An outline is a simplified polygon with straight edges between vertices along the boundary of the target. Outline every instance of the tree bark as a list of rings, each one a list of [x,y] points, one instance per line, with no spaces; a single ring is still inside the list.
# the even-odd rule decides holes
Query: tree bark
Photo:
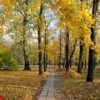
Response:
[[[86,52],[85,55],[85,67],[84,67],[86,70],[87,66],[87,56],[86,58],[87,54]]]
[[[82,66],[82,62],[83,64],[82,60],[83,52],[83,47],[84,47],[82,42],[83,40],[82,36],[80,37],[80,41],[79,54],[79,62],[77,70],[77,73],[82,73],[81,71],[82,67],[81,69]],[[80,0],[82,2],[85,0]],[[81,8],[82,10],[82,7]]]
[[[26,52],[25,45],[25,40],[23,40],[23,49],[24,61],[24,70],[31,70],[29,66],[29,61],[28,56]]]
[[[80,73],[81,73],[81,68],[82,70],[81,66],[82,68],[82,62],[83,50],[83,46],[84,48],[83,44],[80,43],[80,47],[79,54],[79,62],[77,72]]]
[[[86,81],[88,82],[92,82],[93,80],[93,71],[95,63],[94,62],[94,58],[95,50],[90,47],[89,48],[89,57],[88,68],[88,72]],[[93,16],[96,16],[96,12],[97,14],[99,0],[93,0],[93,5],[92,12]],[[91,28],[91,39],[94,44],[95,44],[95,29],[93,28]],[[94,25],[95,27],[95,24]]]
[[[27,19],[27,13],[25,12],[24,11],[25,15],[23,19],[23,27],[24,25],[23,32],[23,48],[24,60],[24,70],[31,70],[29,66],[29,61],[28,56],[26,50],[26,31]],[[28,5],[28,0],[25,1],[26,5]],[[26,8],[26,10],[27,10],[27,9]]]
[[[46,30],[45,29],[45,33],[44,44],[44,72],[46,72],[46,66],[47,63],[46,60],[47,62],[46,58],[47,60],[46,55],[46,43],[47,45],[46,41],[47,39],[45,38],[47,38],[46,34]]]
[[[76,47],[77,43],[77,39],[76,38],[74,45],[72,52],[69,58],[69,62],[68,60],[70,66],[71,64],[72,66],[72,59],[75,52]]]
[[[46,46],[46,69],[48,65],[48,51]],[[46,45],[48,45],[48,37],[47,35]]]
[[[61,55],[62,49],[61,45],[62,47],[61,39],[61,29],[60,31],[60,39],[59,43],[60,41],[59,52],[59,69],[61,66],[61,61],[62,53]]]
[[[41,44],[41,22],[37,23],[39,24],[38,27],[38,48],[39,54],[38,52],[39,57],[38,55],[39,59],[38,57],[39,65],[39,75],[42,74],[43,74],[42,69],[42,57]],[[44,4],[41,4],[39,16],[39,18],[42,22],[42,18],[40,17],[42,17],[43,5]]]
[[[40,27],[38,30],[38,50],[39,54],[38,52],[39,57],[38,55],[39,59],[38,57],[39,65],[39,74],[40,74],[44,73],[42,71],[42,57],[41,44],[41,36]]]
[[[67,72],[69,69],[69,33],[67,31],[66,38],[66,44],[65,51],[66,61],[65,66]]]

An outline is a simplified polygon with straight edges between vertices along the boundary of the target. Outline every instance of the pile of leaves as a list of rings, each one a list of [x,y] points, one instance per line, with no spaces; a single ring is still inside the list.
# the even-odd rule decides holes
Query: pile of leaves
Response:
[[[61,68],[59,69],[57,69],[56,72],[62,75],[63,78],[80,78],[82,76],[80,74],[75,71],[70,69],[71,70],[66,71],[65,69]],[[62,73],[64,74],[61,74]]]
[[[65,75],[66,78],[80,78],[81,76],[81,75],[73,70],[70,70],[66,72]]]

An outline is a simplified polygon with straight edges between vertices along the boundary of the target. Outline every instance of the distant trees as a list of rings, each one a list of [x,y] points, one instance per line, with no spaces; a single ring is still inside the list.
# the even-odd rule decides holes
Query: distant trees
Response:
[[[93,21],[88,9],[87,8],[84,2],[80,3],[81,4],[76,3],[76,5],[74,5],[72,4],[76,1],[61,0],[63,1],[58,1],[58,3],[60,7],[60,19],[68,29],[67,30],[68,32],[66,34],[66,54],[65,52],[66,58],[66,66],[64,67],[68,68],[66,70],[70,69],[69,68],[69,65],[71,65],[72,60],[74,52],[75,52],[75,48],[76,48],[77,43],[76,41],[74,46],[76,47],[73,47],[72,54],[69,55],[69,44],[70,38],[74,37],[74,40],[76,37],[76,39],[80,38],[81,35],[82,38],[86,38],[90,36],[90,28],[89,28],[93,22]],[[81,41],[80,46],[81,46],[80,49],[81,47],[80,54],[80,60],[82,60],[83,50],[83,43],[81,43],[85,40]],[[80,63],[83,61],[78,61],[80,62],[79,66],[83,64]],[[89,39],[87,42],[88,45],[89,41]],[[84,19],[85,21],[87,23],[84,23]],[[76,9],[74,8],[75,6],[76,8]],[[77,10],[77,11],[74,10],[78,9]],[[77,25],[74,24],[78,23],[77,24]]]

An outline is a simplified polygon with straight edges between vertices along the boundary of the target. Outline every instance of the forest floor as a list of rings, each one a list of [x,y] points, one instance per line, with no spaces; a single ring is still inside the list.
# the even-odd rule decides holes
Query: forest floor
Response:
[[[86,72],[87,74],[87,69],[83,69],[82,73],[81,75],[76,73],[75,71],[77,70],[76,67],[73,67],[69,72],[65,72],[63,68],[59,69],[56,69],[56,72],[60,75],[60,79],[61,78],[63,83],[63,87],[62,91],[64,95],[67,99],[68,100],[100,100],[100,66],[97,66],[94,72],[94,81],[93,83],[89,83],[85,81],[86,79],[86,74],[87,76]]]
[[[0,96],[3,96],[4,98],[4,100],[37,100],[37,97],[40,92],[42,89],[45,83],[48,78],[49,72],[49,68],[48,70],[45,74],[44,72],[44,75],[40,76],[38,74],[38,69],[36,68],[31,71],[0,71]]]
[[[43,74],[45,75],[39,76],[38,73],[38,67],[36,67],[30,71],[22,71],[22,69],[19,71],[0,71],[0,96],[4,96],[4,100],[37,100],[48,78],[48,76],[50,73],[50,69],[48,68],[46,73]],[[76,71],[76,67],[73,66],[71,70],[69,72],[65,72],[63,68],[59,69],[56,68],[55,70],[58,75],[57,74],[57,78],[55,73],[55,77],[55,85],[54,83],[56,89],[55,90],[57,94],[55,94],[56,96],[56,100],[62,100],[58,98],[62,96],[60,95],[63,94],[66,99],[62,99],[65,100],[100,100],[100,66],[96,67],[95,71],[94,72],[94,81],[93,83],[89,83],[85,82],[86,78],[87,69],[83,69],[82,74],[80,75],[75,72]],[[60,92],[59,89],[59,83],[57,79],[61,79],[62,86],[62,90]],[[58,87],[57,85],[58,83]]]

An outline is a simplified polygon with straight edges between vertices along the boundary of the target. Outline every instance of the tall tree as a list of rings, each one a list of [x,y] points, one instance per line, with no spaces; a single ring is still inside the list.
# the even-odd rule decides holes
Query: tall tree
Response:
[[[78,73],[81,73],[81,70],[83,66],[83,60],[82,62],[83,55],[84,43],[83,45],[84,37],[82,35],[79,37],[80,39],[79,43],[80,42],[79,46],[80,44],[79,49],[79,62],[77,70]],[[82,2],[85,0],[80,0],[82,4]],[[83,9],[82,5],[81,7],[81,11]]]
[[[24,70],[30,70],[29,63],[28,55],[26,49],[26,43],[27,45],[26,38],[26,30],[27,32],[26,28],[28,15],[27,12],[28,8],[27,7],[23,8],[26,9],[24,11],[23,24],[23,47],[24,59],[25,65]],[[25,3],[26,6],[28,6],[29,0],[26,0]]]
[[[70,63],[67,65],[71,67],[72,65],[72,59],[74,55],[76,49],[77,43],[77,39],[75,39],[75,40],[71,54],[68,61]]]
[[[41,30],[42,32],[41,27],[42,19],[43,7],[43,3],[41,3],[39,12],[39,16],[38,29],[38,50],[39,54],[38,52],[39,57],[38,62],[39,60],[39,74],[43,74],[42,67],[42,53],[41,48],[42,50],[41,45]]]
[[[30,70],[29,63],[29,61],[27,52],[26,48],[27,44],[26,36],[28,36],[26,34],[27,30],[26,26],[27,28],[28,16],[28,8],[29,4],[28,6],[29,0],[23,0],[25,1],[21,0],[11,0],[13,1],[9,0],[8,1],[2,0],[1,2],[3,3],[5,10],[3,11],[7,14],[8,18],[7,20],[8,20],[10,15],[11,19],[10,17],[11,22],[10,20],[11,25],[11,27],[13,23],[13,27],[11,29],[11,32],[14,32],[12,30],[15,30],[14,33],[18,33],[19,36],[19,33],[22,40],[23,53],[24,57],[24,70]],[[15,19],[15,17],[18,13],[17,19]],[[23,16],[19,17],[21,13],[21,15]],[[18,19],[20,19],[20,23],[19,20]],[[9,28],[8,25],[7,28]],[[12,9],[9,9],[10,8]],[[17,24],[19,25],[16,25]]]
[[[65,65],[66,71],[69,70],[69,32],[67,32],[66,36],[66,40],[65,53],[66,60]]]
[[[95,51],[92,46],[96,45],[95,44],[95,29],[93,26],[91,29],[91,39],[94,44],[95,45],[93,45],[89,47],[89,55],[88,68],[88,72],[86,81],[88,82],[92,82],[93,80],[93,71],[95,63],[94,61],[94,57]],[[98,8],[99,0],[93,0],[93,6],[92,11],[93,17],[96,17],[96,15]],[[96,23],[95,21],[94,25],[95,27],[95,23]]]
[[[45,20],[45,27],[46,25],[45,29],[44,33],[45,31],[44,36],[44,72],[46,72],[47,65],[48,59],[48,53],[47,49],[48,41],[48,32],[47,34],[49,26],[53,20],[53,19],[48,22]]]
[[[47,31],[45,28],[45,32],[44,41],[44,72],[46,72],[46,65],[47,67],[46,63],[47,64],[46,60],[47,62],[46,58],[47,60],[46,55],[47,51],[46,53],[47,49],[46,47],[47,43],[47,33],[46,35]]]
[[[83,64],[82,66],[83,60],[82,62],[83,55],[83,51],[84,49],[83,48],[84,46],[82,42],[83,40],[81,37],[80,41],[79,52],[79,62],[77,70],[78,73],[81,73],[81,71]]]

